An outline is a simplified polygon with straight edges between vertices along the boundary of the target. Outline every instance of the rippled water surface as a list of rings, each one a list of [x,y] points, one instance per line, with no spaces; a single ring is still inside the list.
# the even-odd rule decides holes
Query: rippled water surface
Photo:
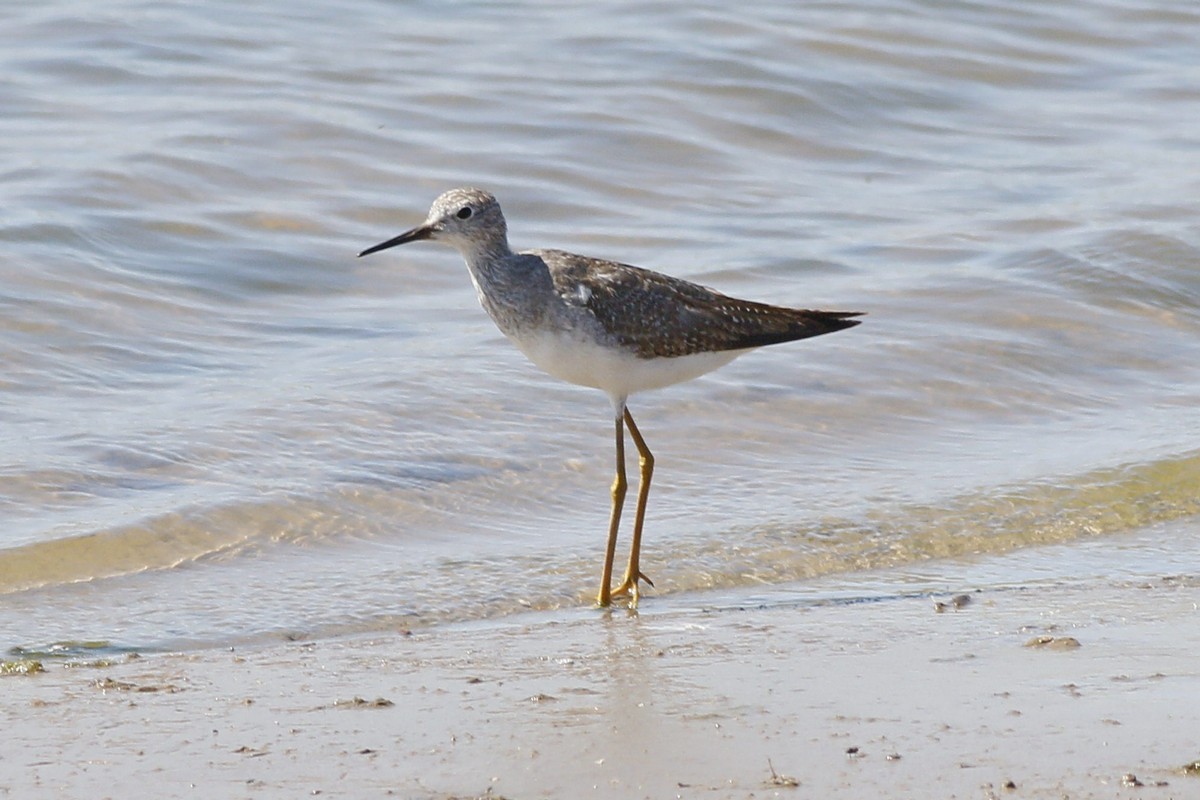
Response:
[[[869,312],[864,325],[836,335],[759,351],[702,380],[635,397],[630,405],[658,459],[642,564],[659,594],[794,581],[1049,543],[1086,542],[1200,514],[1200,11],[1182,2],[1096,2],[626,3],[80,3],[53,0],[10,10],[0,34],[0,365],[0,647],[98,639],[121,647],[208,646],[280,634],[321,635],[422,625],[588,602],[597,585],[612,469],[611,412],[602,393],[553,382],[523,360],[481,312],[457,254],[418,244],[359,260],[356,252],[420,221],[435,195],[455,185],[484,185],[501,198],[515,247],[558,247],[648,266],[764,302]]]

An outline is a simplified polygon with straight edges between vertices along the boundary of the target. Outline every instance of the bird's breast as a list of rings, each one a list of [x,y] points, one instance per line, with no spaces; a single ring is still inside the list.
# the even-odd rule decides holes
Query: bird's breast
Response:
[[[613,397],[627,397],[636,392],[659,388],[690,380],[725,365],[746,351],[742,350],[699,353],[669,358],[644,358],[626,348],[569,332],[553,331],[527,331],[510,337],[521,351],[537,366],[552,376],[574,384],[600,389]]]

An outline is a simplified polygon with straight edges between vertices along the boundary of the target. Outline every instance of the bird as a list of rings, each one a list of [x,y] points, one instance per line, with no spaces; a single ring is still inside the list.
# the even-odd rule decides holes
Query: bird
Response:
[[[438,196],[423,223],[360,252],[359,257],[417,241],[439,242],[456,248],[465,261],[480,304],[503,334],[538,367],[553,377],[607,393],[615,418],[616,475],[611,486],[611,510],[597,606],[609,607],[614,597],[628,598],[629,609],[637,609],[641,582],[654,586],[641,570],[640,551],[647,502],[655,461],[626,403],[632,394],[695,379],[756,348],[830,333],[855,326],[864,313],[796,309],[734,298],[692,282],[635,266],[554,249],[511,250],[506,221],[496,197],[481,188],[455,188]],[[628,483],[625,466],[625,427],[639,454],[639,481],[629,559],[621,584],[611,587],[616,545]]]

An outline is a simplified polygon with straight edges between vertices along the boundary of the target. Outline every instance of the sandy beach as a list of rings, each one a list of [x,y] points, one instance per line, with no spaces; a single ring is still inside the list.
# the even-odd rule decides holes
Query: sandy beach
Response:
[[[12,797],[333,797],[478,798],[635,797],[1200,798],[1200,778],[1184,767],[1200,758],[1200,578],[1176,572],[1143,579],[1082,578],[947,594],[885,591],[813,603],[810,595],[774,586],[762,594],[649,598],[641,611],[581,609],[473,624],[323,641],[278,643],[248,649],[152,654],[111,663],[44,663],[43,673],[2,677],[6,739],[0,760],[0,794]],[[1188,559],[1189,525],[1175,526],[1176,553]],[[998,559],[1054,559],[1050,548]],[[1093,547],[1116,566],[1122,550]]]

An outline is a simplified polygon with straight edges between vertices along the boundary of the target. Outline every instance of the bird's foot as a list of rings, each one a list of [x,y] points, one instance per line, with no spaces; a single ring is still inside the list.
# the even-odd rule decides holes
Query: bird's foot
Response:
[[[650,586],[655,586],[649,578],[639,571],[636,579],[627,574],[621,584],[611,592],[611,597],[620,597],[629,596],[630,600],[629,608],[636,608],[637,606],[640,594],[639,589],[639,581],[643,581]]]

